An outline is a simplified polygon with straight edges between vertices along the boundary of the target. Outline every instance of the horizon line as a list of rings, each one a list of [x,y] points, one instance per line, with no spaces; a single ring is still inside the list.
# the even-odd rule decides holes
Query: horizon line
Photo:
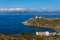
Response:
[[[21,11],[27,10],[36,11],[57,11],[55,10],[48,10],[45,8],[0,8],[0,11],[15,11],[13,10],[18,11],[22,10]]]

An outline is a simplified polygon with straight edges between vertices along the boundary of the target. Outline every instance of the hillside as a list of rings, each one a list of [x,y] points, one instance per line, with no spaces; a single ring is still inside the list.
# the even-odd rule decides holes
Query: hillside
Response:
[[[29,33],[23,33],[21,34],[0,34],[0,40],[60,40],[60,36],[55,36],[57,35],[53,36],[41,36],[33,35]]]
[[[38,17],[36,18],[31,18],[24,22],[22,23],[25,25],[38,27],[42,27],[53,28],[59,31],[60,31],[60,18],[47,18],[39,17],[41,18]]]

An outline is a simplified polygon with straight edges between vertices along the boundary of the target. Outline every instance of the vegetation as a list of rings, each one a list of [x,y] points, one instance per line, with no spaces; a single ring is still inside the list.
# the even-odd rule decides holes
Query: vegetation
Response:
[[[38,36],[34,34],[28,33],[29,32],[25,33],[27,32],[20,34],[0,34],[0,40],[60,40],[60,36],[54,35],[56,36]]]
[[[57,30],[58,31],[60,31],[60,18],[33,18],[29,19],[26,23],[27,24],[30,26],[41,27],[53,28]]]

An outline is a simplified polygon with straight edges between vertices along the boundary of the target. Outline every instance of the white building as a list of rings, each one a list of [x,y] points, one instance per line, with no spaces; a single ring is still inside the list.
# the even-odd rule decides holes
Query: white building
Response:
[[[60,32],[51,32],[51,33],[48,31],[44,31],[46,32],[36,32],[36,35],[45,36],[51,36],[60,35]]]
[[[35,18],[37,19],[38,18],[42,18],[42,16],[36,16]]]
[[[36,32],[36,35],[45,36],[49,36],[50,35],[48,31],[44,31],[46,32]]]
[[[54,32],[50,33],[50,35],[54,36],[58,33],[57,32]]]

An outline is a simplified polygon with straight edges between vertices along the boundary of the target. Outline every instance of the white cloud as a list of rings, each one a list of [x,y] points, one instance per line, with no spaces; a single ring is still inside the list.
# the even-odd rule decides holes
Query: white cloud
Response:
[[[1,11],[5,10],[3,9],[5,8],[0,8]]]
[[[16,9],[14,8],[9,8],[6,10],[10,11],[14,11]]]
[[[0,8],[0,11],[27,11],[25,10],[35,11],[39,9],[34,8]],[[45,10],[45,8],[42,9]]]
[[[23,10],[27,10],[27,8],[0,8],[0,11],[12,11],[17,10],[15,11]]]
[[[25,8],[17,8],[14,10],[25,10]]]
[[[42,10],[46,10],[46,8],[42,8]]]

